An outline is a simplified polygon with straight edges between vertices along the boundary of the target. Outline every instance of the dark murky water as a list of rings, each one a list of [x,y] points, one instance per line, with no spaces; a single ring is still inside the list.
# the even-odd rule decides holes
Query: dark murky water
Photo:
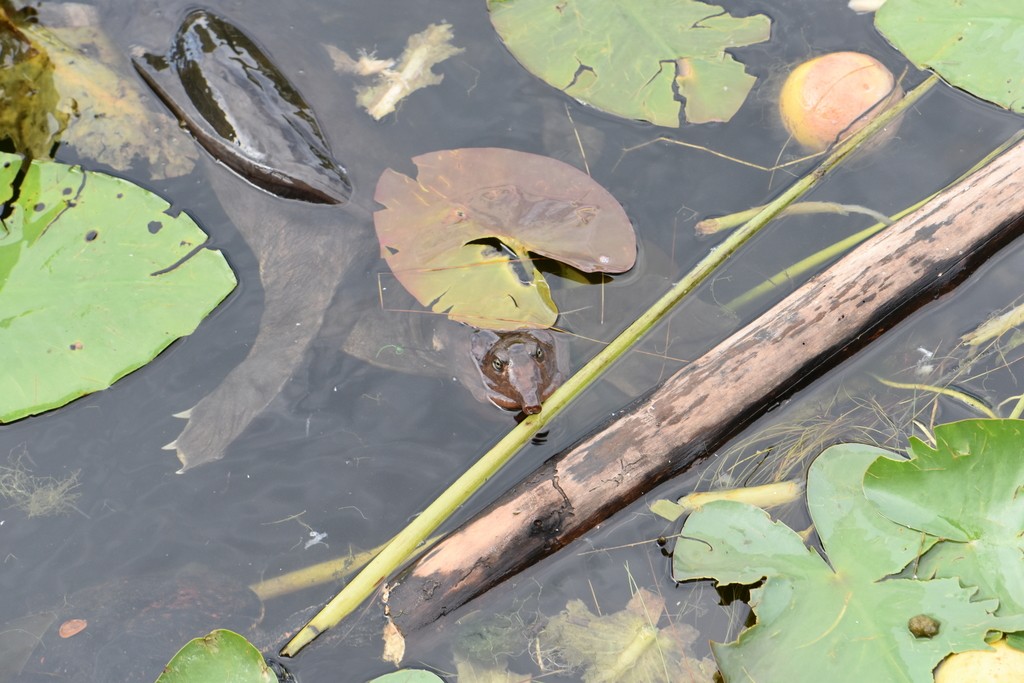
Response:
[[[374,547],[394,533],[514,424],[511,415],[477,404],[466,391],[446,379],[389,374],[320,345],[263,415],[233,444],[224,460],[178,475],[174,453],[161,450],[182,428],[172,415],[198,402],[244,357],[256,332],[262,299],[253,256],[212,195],[202,173],[224,171],[205,164],[190,178],[156,183],[138,179],[195,216],[239,274],[240,286],[197,332],[110,389],[47,415],[0,427],[0,460],[24,448],[36,475],[61,478],[80,470],[77,509],[64,516],[28,518],[20,509],[0,509],[0,622],[60,602],[63,595],[114,576],[134,576],[196,562],[251,582],[346,553]],[[397,56],[407,36],[443,19],[453,24],[456,44],[467,50],[440,66],[444,83],[416,93],[393,115],[376,124],[350,104],[318,114],[337,156],[350,170],[366,207],[377,177],[386,166],[409,174],[416,154],[444,148],[498,146],[551,155],[581,166],[566,110],[584,138],[590,173],[625,205],[642,241],[639,267],[607,287],[603,325],[596,323],[598,296],[571,317],[608,340],[713,246],[692,236],[696,219],[761,204],[786,185],[790,176],[751,169],[695,150],[658,142],[624,155],[623,150],[664,135],[770,166],[787,143],[772,102],[788,63],[829,50],[856,49],[874,54],[898,74],[906,64],[872,29],[869,17],[855,17],[839,2],[725,3],[738,13],[769,10],[775,22],[771,42],[735,51],[763,81],[733,122],[669,130],[614,119],[581,106],[526,73],[497,41],[482,1],[245,3],[235,0],[207,4],[245,28],[308,97],[326,88],[348,94],[353,79],[334,73],[321,44]],[[529,625],[577,597],[609,614],[629,600],[629,579],[666,596],[669,613],[702,629],[701,641],[730,639],[745,615],[744,607],[722,607],[709,585],[674,587],[666,560],[654,543],[624,547],[674,531],[646,510],[657,497],[677,497],[732,467],[717,460],[655,492],[556,556],[469,607]],[[918,103],[888,147],[837,172],[809,198],[863,204],[888,214],[947,184],[1019,127],[1019,120],[942,86]],[[1014,245],[967,284],[914,316],[878,343],[761,421],[767,425],[837,392],[837,386],[887,354],[960,334],[1018,295],[1005,273],[1021,273],[1019,245]],[[790,263],[868,224],[862,217],[793,217],[770,227],[704,288],[704,297],[727,301]],[[528,448],[462,512],[461,519],[502,491],[676,365],[647,363],[644,367],[626,365],[567,412],[541,444]],[[356,638],[347,646],[313,646],[292,664],[304,681],[360,681],[387,671],[376,638]],[[188,3],[120,3],[104,16],[122,49],[139,42],[163,49]],[[410,643],[410,661],[452,672],[450,646],[457,628],[451,623]],[[328,586],[269,601],[264,626],[272,631],[293,611],[328,599],[336,587]],[[646,348],[657,350],[689,324],[683,317],[654,333]],[[522,635],[512,669],[531,671],[528,635]],[[759,478],[757,467],[731,469],[738,484]],[[386,268],[370,258],[362,278]],[[741,312],[752,317],[770,303],[766,299]],[[326,534],[322,542],[305,547],[312,531]],[[691,345],[681,352],[692,358],[701,350]]]

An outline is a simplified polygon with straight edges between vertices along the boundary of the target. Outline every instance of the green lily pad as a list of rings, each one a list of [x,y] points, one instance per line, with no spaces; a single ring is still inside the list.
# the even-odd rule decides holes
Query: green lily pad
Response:
[[[220,683],[277,683],[278,677],[266,663],[261,653],[241,635],[225,629],[217,629],[205,637],[192,639],[170,661],[155,683],[206,683],[216,681]]]
[[[875,24],[879,31],[899,50],[919,67],[932,69],[952,84],[986,100],[1017,112],[1024,112],[1024,72],[1022,68],[1024,37],[1024,3],[1013,0],[889,0],[875,14]]]
[[[685,120],[694,123],[729,120],[741,106],[755,80],[725,49],[766,41],[770,36],[771,19],[764,15],[736,18],[717,5],[689,0],[648,0],[628,2],[607,2],[601,0],[488,0],[491,22],[510,51],[528,71],[580,101],[621,117],[648,121],[661,126],[678,127],[680,104],[673,89],[685,100]]]
[[[236,286],[233,274],[220,252],[201,247],[208,238],[186,214],[170,215],[165,200],[122,179],[55,162],[31,162],[15,194],[14,182],[23,162],[20,156],[0,153],[0,199],[8,208],[0,238],[0,348],[4,350],[5,371],[0,378],[0,422],[7,422],[57,407],[88,393],[100,390],[151,360],[177,338],[188,334]]]
[[[530,261],[528,252],[555,259],[587,272],[622,272],[632,267],[636,257],[636,237],[627,215],[611,194],[578,169],[551,158],[506,149],[476,148],[435,152],[413,158],[419,173],[415,180],[387,168],[377,184],[375,200],[387,207],[373,215],[384,258],[402,285],[425,306],[473,326],[498,330],[551,327],[558,316],[546,282]]]
[[[955,579],[920,580],[888,578],[914,558],[923,541],[925,549],[931,541],[881,516],[860,492],[865,469],[885,451],[866,446],[842,445],[829,448],[813,463],[808,476],[807,495],[809,509],[829,562],[807,547],[793,530],[772,521],[762,510],[744,503],[714,502],[689,516],[673,555],[675,580],[713,578],[720,583],[752,584],[764,579],[764,585],[751,591],[751,604],[758,621],[733,643],[711,645],[726,680],[779,681],[826,678],[831,681],[902,681],[931,683],[934,666],[950,652],[987,648],[983,636],[1000,620],[992,615],[998,601],[971,601],[977,589],[963,587]],[[909,623],[922,617],[939,630],[930,636],[912,634]]]
[[[1024,421],[978,419],[942,425],[935,428],[936,449],[914,438],[910,443],[911,460],[897,461],[881,459],[869,468],[864,483],[865,494],[888,519],[942,540],[921,558],[916,572],[922,577],[958,578],[964,585],[978,586],[983,597],[1000,599],[998,615],[1024,615],[1024,495]]]

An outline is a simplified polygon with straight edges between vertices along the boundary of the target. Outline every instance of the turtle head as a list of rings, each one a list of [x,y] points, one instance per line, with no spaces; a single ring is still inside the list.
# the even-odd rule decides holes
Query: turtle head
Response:
[[[507,332],[497,332],[489,330],[477,330],[473,336],[472,351],[488,400],[499,407],[510,410],[520,410],[528,415],[540,413],[541,403],[564,381],[565,354],[552,333],[545,330],[518,330]]]

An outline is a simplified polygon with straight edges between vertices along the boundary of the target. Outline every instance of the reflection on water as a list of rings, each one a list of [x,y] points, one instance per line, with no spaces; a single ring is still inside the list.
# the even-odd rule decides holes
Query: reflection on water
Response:
[[[0,509],[0,621],[61,604],[64,596],[114,577],[136,577],[196,562],[248,584],[342,554],[376,546],[401,527],[513,424],[513,416],[480,404],[448,377],[389,373],[336,351],[323,339],[270,405],[228,449],[227,458],[177,476],[174,454],[159,448],[178,436],[182,422],[172,416],[212,391],[249,350],[263,306],[254,257],[218,206],[206,176],[227,171],[203,162],[191,178],[151,183],[142,169],[139,179],[194,215],[239,273],[240,288],[197,332],[110,389],[57,411],[0,428],[0,465],[10,454],[27,453],[35,476],[65,480],[79,470],[76,509],[60,517],[30,517],[15,507]],[[665,135],[770,166],[784,148],[787,136],[776,123],[770,97],[785,64],[823,50],[853,46],[879,55],[898,74],[904,62],[870,30],[869,19],[807,0],[775,3],[773,41],[737,51],[766,80],[732,123],[667,130],[613,119],[579,105],[525,73],[492,35],[483,2],[274,4],[225,0],[208,6],[244,26],[312,102],[332,148],[354,178],[354,203],[372,210],[372,188],[384,167],[411,174],[411,157],[433,150],[495,145],[553,156],[583,168],[577,132],[590,174],[623,204],[641,239],[639,269],[598,288],[552,278],[555,298],[566,312],[562,325],[587,338],[607,341],[639,309],[651,303],[714,243],[693,238],[692,226],[701,217],[755,206],[775,194],[791,176],[751,169],[702,152],[662,142],[624,151]],[[700,641],[731,638],[746,611],[739,603],[722,608],[708,585],[675,590],[656,544],[618,548],[673,532],[640,506],[617,516],[550,561],[514,580],[472,608],[496,610],[499,622],[529,630],[575,597],[607,614],[627,605],[630,579],[665,596],[669,614],[702,630]],[[891,147],[836,173],[812,197],[894,211],[947,183],[1007,136],[1017,122],[945,88],[926,97]],[[663,323],[642,349],[673,358],[623,362],[618,379],[590,392],[552,428],[544,441],[527,449],[458,515],[464,517],[674,368],[716,340],[694,315]],[[354,104],[353,79],[336,73],[322,44],[398,55],[407,36],[443,19],[452,23],[455,44],[467,50],[441,66],[444,82],[416,93],[393,115],[374,123]],[[703,289],[705,301],[728,301],[795,260],[864,226],[863,217],[789,218],[758,238]],[[351,681],[382,673],[378,642],[362,633],[349,649],[315,645],[293,664],[305,681],[336,680],[339,665]],[[115,8],[105,17],[119,46],[165,47],[188,3],[162,3],[156,12],[141,2],[134,18]],[[333,595],[331,585],[268,601],[262,626],[272,632],[296,611]],[[410,643],[410,657],[450,672],[453,625]],[[538,659],[553,671],[558,662],[530,651],[528,639],[506,629],[503,644],[512,671],[536,671]],[[962,304],[955,293],[935,316],[984,317],[986,280],[978,280]],[[348,279],[374,282],[385,266],[373,251],[357,258]],[[681,496],[701,478],[695,472],[651,494]],[[595,349],[596,342],[573,340],[575,365]],[[749,317],[768,304],[765,300],[740,313]]]

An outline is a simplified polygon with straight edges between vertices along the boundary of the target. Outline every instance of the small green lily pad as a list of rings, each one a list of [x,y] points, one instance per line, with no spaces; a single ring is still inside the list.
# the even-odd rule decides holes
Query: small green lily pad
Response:
[[[443,679],[431,672],[417,669],[402,669],[373,679],[367,683],[443,683]]]
[[[103,388],[150,361],[174,340],[189,333],[236,286],[234,275],[220,252],[202,247],[208,238],[186,214],[170,215],[165,200],[125,180],[56,162],[32,161],[18,187],[13,187],[23,161],[20,156],[0,153],[0,199],[6,206],[18,191],[3,223],[6,232],[0,232],[0,346],[3,350],[5,371],[0,378],[0,422],[7,422],[58,407],[78,397]]]
[[[1024,4],[1018,0],[889,0],[875,13],[875,27],[899,50],[919,67],[932,69],[952,84],[984,99],[1016,112],[1024,112]]]
[[[566,263],[585,272],[622,272],[631,268],[636,260],[636,237],[629,219],[614,197],[582,171],[555,159],[506,149],[474,148],[435,152],[413,158],[419,173],[415,180],[387,168],[377,184],[375,200],[387,207],[373,216],[384,259],[404,287],[423,305],[448,314],[451,319],[478,327],[498,330],[551,327],[558,316],[547,284],[530,259],[530,252]]]
[[[864,483],[865,494],[888,519],[942,540],[923,555],[917,568],[918,577],[954,577],[965,585],[979,587],[981,597],[1000,599],[998,616],[1024,615],[1024,456],[1024,421],[976,419],[942,425],[935,428],[936,448],[931,447],[917,439],[910,440],[911,460],[895,461],[881,458],[868,469]]]
[[[492,24],[510,51],[528,71],[580,101],[620,117],[648,121],[661,126],[678,127],[680,104],[673,89],[685,100],[685,120],[694,123],[729,120],[741,106],[755,81],[725,49],[762,42],[770,37],[771,19],[761,14],[740,18],[731,16],[719,6],[694,0],[638,0],[614,2],[599,0],[487,0]]]
[[[278,677],[269,667],[261,653],[241,635],[225,629],[218,629],[206,636],[189,641],[166,666],[156,683],[273,683],[277,683]]]

